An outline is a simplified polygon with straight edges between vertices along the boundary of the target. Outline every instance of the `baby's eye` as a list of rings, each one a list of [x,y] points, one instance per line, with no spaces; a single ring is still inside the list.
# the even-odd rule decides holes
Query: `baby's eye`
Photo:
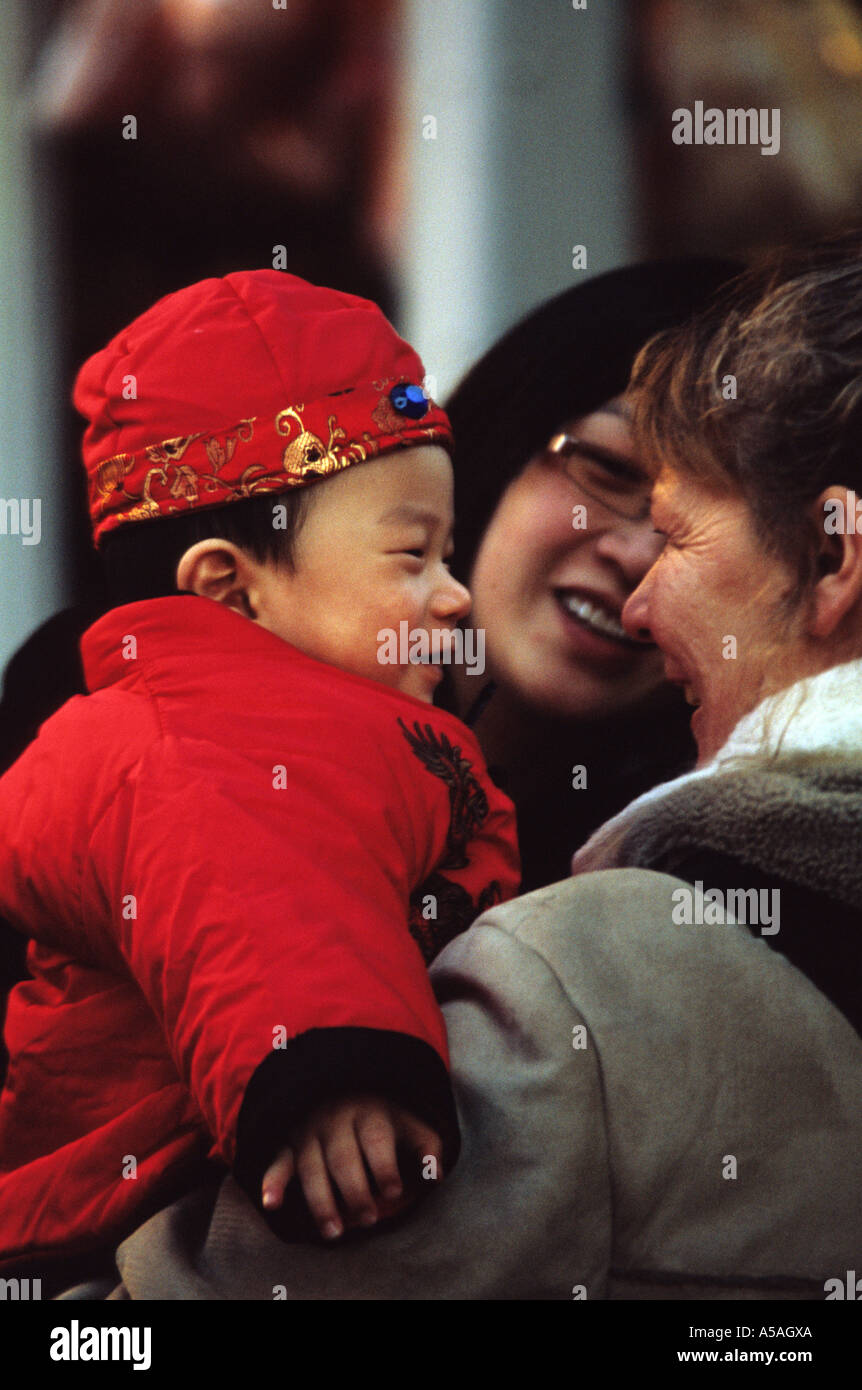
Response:
[[[409,549],[401,552],[419,559],[424,558],[425,553],[424,549],[419,548],[415,549]]]

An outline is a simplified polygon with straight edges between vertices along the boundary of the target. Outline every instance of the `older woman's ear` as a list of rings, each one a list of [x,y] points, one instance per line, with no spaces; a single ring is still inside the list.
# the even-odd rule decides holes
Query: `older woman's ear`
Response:
[[[858,648],[862,653],[862,502],[857,517],[857,497],[854,491],[845,487],[830,487],[821,494],[813,505],[812,512],[819,539],[816,561],[817,569],[807,627],[811,637],[825,639],[839,636],[853,645],[854,639],[858,639]]]

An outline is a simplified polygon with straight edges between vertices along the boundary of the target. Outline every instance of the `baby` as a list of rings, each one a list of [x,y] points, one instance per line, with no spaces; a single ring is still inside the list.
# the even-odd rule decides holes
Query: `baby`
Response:
[[[458,1154],[444,1025],[425,968],[445,942],[519,887],[512,803],[492,785],[472,734],[431,703],[440,662],[381,660],[381,636],[405,623],[433,653],[469,610],[469,594],[450,574],[452,478],[448,419],[422,391],[423,365],[372,303],[269,270],[207,280],[161,300],[82,367],[74,400],[89,422],[83,444],[94,533],[116,604],[81,640],[88,695],[68,701],[0,782],[0,914],[29,936],[29,979],[11,992],[5,1028],[10,1067],[0,1102],[0,1270],[90,1269],[145,1217],[199,1179],[202,1161],[219,1159],[264,1209],[274,1212],[295,1177],[319,1231],[331,1239],[350,1225],[371,1225],[413,1199],[417,1176],[440,1177]]]

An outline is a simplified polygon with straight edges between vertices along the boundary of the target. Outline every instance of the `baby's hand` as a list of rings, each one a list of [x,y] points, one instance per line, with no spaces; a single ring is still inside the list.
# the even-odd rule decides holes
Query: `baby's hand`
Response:
[[[290,1146],[283,1149],[265,1174],[262,1186],[263,1207],[271,1210],[281,1205],[286,1187],[295,1173],[299,1178],[308,1207],[322,1235],[331,1240],[343,1234],[344,1224],[333,1193],[332,1182],[337,1186],[350,1225],[373,1226],[380,1217],[389,1216],[409,1205],[415,1198],[404,1193],[396,1156],[396,1144],[400,1141],[416,1154],[420,1162],[430,1155],[435,1159],[435,1176],[441,1177],[442,1144],[436,1132],[405,1110],[377,1097],[365,1095],[322,1104],[292,1133]],[[365,1164],[374,1178],[378,1196],[372,1195]]]

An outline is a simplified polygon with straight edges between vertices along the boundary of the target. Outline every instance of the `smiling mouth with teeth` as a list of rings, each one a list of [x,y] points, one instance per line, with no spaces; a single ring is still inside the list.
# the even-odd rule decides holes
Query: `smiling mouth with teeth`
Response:
[[[602,636],[632,647],[643,649],[644,644],[634,640],[626,633],[619,620],[605,608],[581,596],[563,591],[557,591],[557,599],[568,616],[573,617],[590,630]]]

